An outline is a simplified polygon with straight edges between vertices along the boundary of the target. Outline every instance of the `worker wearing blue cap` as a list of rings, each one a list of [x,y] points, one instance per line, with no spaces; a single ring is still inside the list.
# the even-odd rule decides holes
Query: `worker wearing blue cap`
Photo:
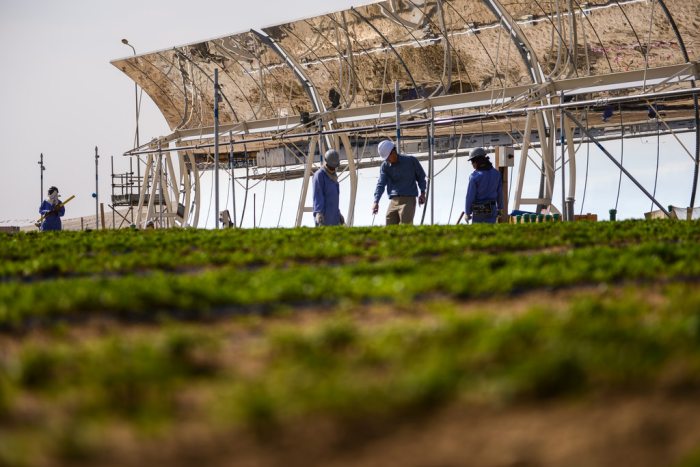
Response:
[[[499,214],[499,210],[503,209],[503,203],[502,180],[500,172],[494,168],[487,155],[486,151],[482,148],[477,148],[470,152],[468,159],[472,164],[474,171],[470,176],[465,203],[465,213],[467,221],[470,217],[473,223],[488,223],[492,224],[496,223]]]
[[[413,224],[417,196],[419,205],[425,204],[426,175],[424,170],[417,158],[411,156],[399,155],[393,142],[387,139],[380,142],[378,146],[378,154],[384,161],[380,168],[380,173],[374,195],[374,203],[372,209],[373,215],[378,212],[380,199],[386,188],[390,201],[386,216],[386,224]]]

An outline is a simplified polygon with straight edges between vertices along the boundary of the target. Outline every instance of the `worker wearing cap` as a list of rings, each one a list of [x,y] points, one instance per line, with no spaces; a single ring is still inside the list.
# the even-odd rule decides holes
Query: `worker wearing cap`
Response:
[[[390,204],[386,213],[386,224],[412,224],[415,213],[417,196],[420,206],[425,202],[426,176],[424,169],[415,157],[398,154],[394,143],[388,139],[380,142],[378,146],[378,153],[384,162],[381,164],[379,179],[377,183],[374,195],[374,203],[372,209],[373,215],[378,212],[380,199],[386,189],[390,200]]]
[[[339,209],[339,184],[336,171],[340,161],[339,155],[337,151],[333,149],[329,149],[324,156],[325,161],[323,167],[315,172],[313,179],[313,213],[316,226],[321,226],[344,225],[345,221]]]
[[[65,212],[65,208],[59,199],[59,191],[54,185],[48,189],[48,198],[43,201],[38,212],[43,216],[43,220],[40,226],[40,231],[58,231],[62,230],[62,225],[60,217],[64,216]]]
[[[464,212],[467,219],[471,218],[473,223],[496,223],[499,212],[503,207],[503,203],[502,180],[500,172],[494,168],[487,155],[486,151],[482,148],[477,148],[470,152],[468,159],[472,164],[474,171],[470,176],[467,192]]]

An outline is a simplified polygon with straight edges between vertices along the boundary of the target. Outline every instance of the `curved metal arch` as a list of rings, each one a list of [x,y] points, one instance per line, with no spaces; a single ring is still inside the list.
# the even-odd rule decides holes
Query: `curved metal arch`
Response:
[[[333,78],[333,72],[327,67],[322,59],[318,55],[314,49],[288,27],[288,25],[285,25],[285,30],[290,34],[295,37],[298,41],[306,47],[309,52],[315,56],[317,60],[323,67],[328,73]],[[322,37],[321,33],[318,35]],[[346,102],[347,105],[347,99]]]
[[[276,41],[266,33],[252,29],[249,31],[254,34],[262,42],[273,50],[287,65],[293,72],[307,93],[313,107],[314,112],[326,112],[325,106],[311,80],[305,75],[300,66],[288,52]]]
[[[530,73],[533,82],[540,84],[544,83],[545,77],[537,60],[537,56],[533,48],[517,23],[498,0],[484,0],[485,5],[489,8],[496,17],[501,19],[501,22],[505,24],[509,31],[510,35],[516,46],[524,62]]]
[[[700,110],[699,108],[698,95],[693,96],[696,137],[695,160],[692,188],[690,203],[690,207],[693,208],[695,204],[695,200],[698,182],[698,173],[700,166]],[[678,41],[684,59],[686,63],[691,62],[683,39],[673,17],[667,7],[664,0],[658,0],[661,7],[671,26]],[[690,81],[692,89],[696,87],[696,82],[694,79]]]
[[[281,82],[279,78],[270,69],[270,65],[266,64],[263,64],[262,60],[258,58],[258,63],[261,68],[263,67],[267,70],[270,77],[283,89],[289,84]],[[254,38],[262,45],[267,47],[268,45],[261,41],[259,36],[253,35]],[[265,91],[265,97],[270,104],[274,112],[275,107],[274,106],[267,96],[267,94]],[[278,114],[276,118],[285,118]],[[239,45],[238,40],[232,37],[232,39],[238,43]],[[291,100],[288,99],[288,103],[292,106]],[[274,53],[279,56],[279,54],[273,49]],[[262,88],[264,92],[264,87]]]
[[[496,17],[501,19],[509,30],[511,37],[530,72],[533,81],[537,84],[543,84],[546,79],[537,58],[535,51],[517,23],[502,5],[499,0],[484,0],[487,7],[493,12]],[[544,172],[541,176],[540,185],[539,199],[545,199],[549,197],[550,205],[553,192],[555,176],[554,167],[553,140],[555,136],[553,130],[548,136],[548,128],[553,128],[554,117],[551,112],[536,112],[536,120],[543,157]],[[550,93],[543,97],[543,102],[550,102]],[[543,203],[537,206],[538,211],[546,207]]]

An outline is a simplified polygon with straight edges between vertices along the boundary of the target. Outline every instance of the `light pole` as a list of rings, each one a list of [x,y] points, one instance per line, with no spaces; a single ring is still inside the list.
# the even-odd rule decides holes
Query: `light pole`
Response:
[[[45,167],[43,163],[43,153],[41,153],[40,156],[40,160],[38,163],[40,166],[40,205],[42,201],[43,202],[44,197],[43,180],[43,173],[45,169]]]
[[[99,230],[99,187],[98,162],[99,156],[98,152],[98,148],[96,145],[95,150],[95,179],[96,183],[95,188],[95,201],[96,205],[95,206],[96,218],[95,222],[96,222],[95,230]]]
[[[135,114],[136,128],[135,133],[136,145],[137,149],[140,145],[139,128],[139,119],[140,109],[138,95],[138,86],[136,81],[134,85],[135,91]],[[140,156],[137,156],[137,180],[140,187],[141,181],[140,160]],[[136,56],[136,51],[134,47],[130,44],[126,38],[125,38],[120,41],[124,44],[128,46],[132,49],[134,56]],[[129,201],[131,204],[131,199]]]

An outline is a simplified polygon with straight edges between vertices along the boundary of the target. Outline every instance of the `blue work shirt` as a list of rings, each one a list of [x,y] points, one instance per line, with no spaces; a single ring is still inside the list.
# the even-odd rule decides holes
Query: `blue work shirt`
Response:
[[[477,221],[482,217],[485,222],[495,222],[498,209],[503,209],[503,203],[502,180],[500,172],[496,169],[492,167],[490,169],[484,170],[477,169],[470,175],[465,204],[465,214],[469,215],[473,214],[473,207],[474,203],[496,202],[496,204],[491,215],[489,216],[474,216]]]
[[[380,175],[375,189],[374,198],[375,203],[378,203],[386,188],[390,199],[397,196],[408,196],[417,197],[419,188],[421,193],[426,191],[426,173],[417,158],[410,156],[398,155],[398,159],[395,164],[391,164],[387,161],[383,162],[380,168]]]
[[[42,223],[40,227],[40,231],[62,230],[62,225],[60,217],[64,216],[65,212],[65,207],[61,206],[57,212],[51,212],[55,206],[48,201],[49,200],[44,200],[41,205],[39,211],[40,215],[47,214]]]
[[[313,177],[313,212],[314,216],[318,213],[322,213],[324,218],[324,225],[340,225],[339,194],[339,183],[330,177],[324,168],[317,170]]]

